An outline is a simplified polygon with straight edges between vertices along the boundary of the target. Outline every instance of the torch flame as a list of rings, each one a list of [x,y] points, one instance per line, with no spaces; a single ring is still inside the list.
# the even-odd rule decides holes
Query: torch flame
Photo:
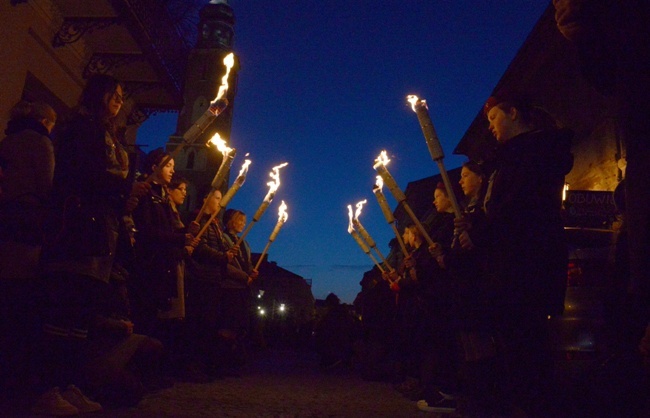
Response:
[[[376,164],[373,166],[375,169],[381,165],[386,166],[390,161],[390,159],[388,158],[386,150],[382,150],[380,154],[375,160]]]
[[[348,233],[352,233],[354,231],[353,222],[353,214],[352,205],[348,205],[347,208],[348,208],[349,224],[348,229]]]
[[[269,190],[267,194],[264,199],[266,201],[271,201],[275,193],[280,186],[280,182],[279,169],[289,164],[286,162],[274,167],[273,167],[269,175],[273,180],[267,183]]]
[[[384,183],[382,177],[378,175],[377,177],[376,175],[376,188],[380,189],[378,190],[380,191],[382,190]]]
[[[354,219],[358,221],[358,219],[362,211],[363,205],[367,203],[367,201],[365,198],[364,200],[357,203],[356,206],[356,210],[354,215]]]
[[[246,176],[248,171],[248,166],[251,164],[251,160],[246,159],[243,164],[238,177]]]
[[[221,139],[220,135],[219,133],[215,133],[215,134],[208,142],[208,144],[214,144],[220,152],[224,153],[224,154],[232,152],[232,148],[228,147],[225,140]]]
[[[416,107],[420,102],[420,105],[425,107],[428,111],[428,107],[426,103],[426,100],[421,100],[415,95],[409,95],[407,96],[407,100],[411,105],[411,107],[414,112],[416,112]]]
[[[278,220],[280,222],[286,222],[288,218],[288,213],[286,212],[287,206],[285,202],[281,200],[281,204],[279,208],[278,215],[279,215]]]
[[[231,51],[224,59],[223,62],[226,67],[226,71],[223,77],[222,76],[221,84],[218,91],[216,98],[211,102],[211,106],[212,105],[216,104],[225,94],[228,90],[229,85],[228,84],[228,78],[230,71],[234,64],[234,55]]]

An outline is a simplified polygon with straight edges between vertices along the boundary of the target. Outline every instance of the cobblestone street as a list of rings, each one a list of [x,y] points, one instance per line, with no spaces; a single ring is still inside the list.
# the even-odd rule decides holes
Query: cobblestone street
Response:
[[[134,409],[110,411],[92,415],[98,417],[270,417],[399,417],[432,416],[417,410],[415,403],[403,397],[387,383],[363,381],[358,374],[341,368],[324,372],[319,370],[317,361],[313,353],[289,351],[276,349],[255,353],[249,366],[243,370],[241,377],[221,379],[207,384],[176,383],[174,387],[149,395]]]

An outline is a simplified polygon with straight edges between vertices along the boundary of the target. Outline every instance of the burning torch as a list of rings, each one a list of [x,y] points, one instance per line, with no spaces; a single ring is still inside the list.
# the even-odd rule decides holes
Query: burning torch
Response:
[[[210,139],[209,143],[212,143],[216,145],[218,150],[221,151],[223,156],[221,164],[211,183],[211,189],[200,210],[195,219],[195,222],[199,222],[205,210],[208,201],[218,189],[225,178],[231,166],[236,154],[236,149],[228,147],[223,139],[221,139],[219,133],[215,133],[215,135]]]
[[[350,234],[361,248],[370,258],[382,273],[386,273],[384,269],[378,262],[371,252],[368,246],[359,235],[357,231],[353,228],[353,213],[352,206],[348,204],[348,208],[349,222],[348,231]]]
[[[278,213],[278,220],[271,234],[267,243],[256,264],[254,268],[257,271],[268,249],[277,236],[281,228],[288,218],[288,213],[286,212],[287,206],[284,201],[282,201]]]
[[[399,187],[396,182],[387,169],[386,166],[390,160],[388,158],[385,150],[383,150],[377,158],[373,167],[381,177],[399,204],[402,203],[405,210],[425,239],[430,246],[435,246],[435,244],[423,226],[417,218],[408,204],[405,195]]]
[[[407,101],[411,104],[412,110],[416,113],[428,148],[432,158],[437,164],[445,186],[449,198],[451,202],[457,219],[462,217],[460,207],[457,201],[456,197],[443,161],[444,155],[440,142],[428,112],[428,107],[425,100],[421,99],[414,95],[407,95]]]
[[[387,221],[390,225],[394,232],[402,252],[404,256],[410,256],[406,248],[402,237],[399,233],[397,228],[395,224],[395,219],[390,209],[382,190],[383,186],[383,181],[381,176],[377,176],[376,185],[373,189],[373,192],[375,195],[383,213]]]
[[[286,162],[274,167],[273,168],[269,175],[273,180],[266,184],[269,186],[269,190],[262,203],[254,215],[252,221],[248,225],[241,235],[235,245],[240,245],[252,227],[261,217],[269,206],[273,199],[277,190],[280,186],[280,182],[279,169],[289,164]]]
[[[234,54],[230,53],[224,58],[223,62],[226,67],[226,71],[222,79],[217,95],[208,108],[193,124],[185,133],[182,141],[171,154],[167,156],[158,166],[154,174],[158,175],[163,168],[187,145],[192,144],[212,122],[212,121],[224,111],[228,104],[226,96],[228,89],[228,78],[230,71],[234,64]],[[149,183],[153,181],[154,176],[153,174],[145,180]]]
[[[357,230],[361,237],[368,245],[371,248],[375,251],[382,261],[388,268],[390,272],[394,270],[389,264],[383,255],[377,247],[375,242],[363,226],[358,219],[362,211],[363,206],[368,200],[364,200],[356,203],[356,209],[353,220],[353,225],[356,231]]]
[[[250,165],[251,161],[246,159],[241,168],[240,173],[226,193],[219,202],[220,208],[225,208],[234,195],[235,195],[242,185],[244,184],[248,170],[248,166]],[[220,210],[216,210],[210,217],[209,219],[197,234],[196,238],[201,237],[208,227],[216,217]]]

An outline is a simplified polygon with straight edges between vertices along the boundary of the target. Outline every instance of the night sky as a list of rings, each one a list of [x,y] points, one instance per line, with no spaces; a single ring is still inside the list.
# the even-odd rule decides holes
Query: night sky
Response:
[[[362,274],[374,265],[347,233],[347,205],[368,199],[360,220],[386,256],[393,233],[382,214],[372,191],[376,174],[372,166],[377,155],[385,148],[391,159],[388,168],[403,191],[409,182],[438,174],[437,165],[431,160],[415,114],[405,100],[410,93],[427,100],[429,111],[445,153],[445,166],[450,169],[460,166],[467,158],[450,154],[549,3],[526,0],[459,0],[353,1],[331,0],[324,2],[294,0],[260,1],[230,0],[236,18],[234,51],[241,63],[230,145],[239,150],[233,165],[233,179],[248,151],[252,161],[247,181],[229,205],[247,212],[249,221],[267,193],[270,168],[285,161],[290,164],[281,170],[281,185],[270,208],[246,236],[254,252],[262,251],[277,220],[277,211],[282,199],[288,204],[289,218],[269,250],[269,260],[312,281],[313,296],[323,298],[332,291],[349,304],[359,291]],[[140,129],[137,142],[151,149],[164,144],[176,128],[176,114],[153,115]],[[397,204],[385,186],[384,191],[393,210]]]

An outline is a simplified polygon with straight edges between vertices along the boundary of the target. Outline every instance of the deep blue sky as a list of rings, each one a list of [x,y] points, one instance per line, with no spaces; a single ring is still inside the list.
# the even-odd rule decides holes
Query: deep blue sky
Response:
[[[372,167],[375,157],[385,148],[392,160],[388,168],[404,191],[409,182],[439,173],[430,157],[415,115],[405,101],[408,94],[415,94],[428,101],[430,114],[444,148],[446,168],[458,167],[466,158],[450,155],[549,2],[524,0],[503,0],[307,1],[294,0],[258,1],[230,0],[236,18],[234,51],[241,62],[230,145],[239,150],[233,168],[238,171],[246,152],[250,152],[251,165],[247,181],[229,205],[253,216],[267,191],[268,173],[273,165],[290,162],[281,172],[282,184],[273,203],[247,237],[253,251],[261,253],[276,222],[278,205],[285,199],[290,218],[269,250],[270,261],[313,281],[313,296],[321,298],[334,291],[345,303],[354,301],[363,273],[373,265],[347,232],[347,205],[368,198],[361,221],[384,254],[388,254],[388,242],[394,236],[372,194],[376,174]],[[176,113],[152,116],[139,131],[138,143],[161,147],[175,130]],[[387,188],[383,189],[393,210],[396,204]]]

